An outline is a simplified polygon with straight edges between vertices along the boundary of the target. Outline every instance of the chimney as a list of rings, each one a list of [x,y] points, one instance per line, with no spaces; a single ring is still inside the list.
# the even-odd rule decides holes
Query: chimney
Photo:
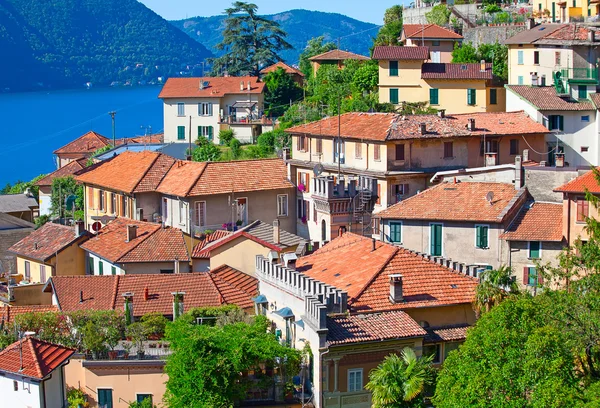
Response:
[[[480,63],[480,71],[482,72],[486,72],[486,64],[485,60],[481,60]]]
[[[537,72],[532,72],[530,73],[531,77],[531,85],[534,86],[538,86],[538,77]]]
[[[83,290],[81,290],[79,294],[79,303],[83,303],[84,300],[83,295]]]
[[[425,135],[427,133],[426,124],[427,123],[420,123],[420,131],[422,135]]]
[[[339,226],[338,231],[338,237],[341,237],[346,231],[346,227],[344,226]]]
[[[587,37],[589,42],[595,42],[595,31],[589,29],[588,33],[588,37]]]
[[[172,292],[173,300],[173,321],[183,314],[184,310],[184,298],[185,292]]]
[[[485,165],[486,167],[490,166],[494,166],[497,165],[497,153],[493,152],[488,152],[486,153],[485,154]]]
[[[440,109],[438,112],[438,116],[443,119],[444,117],[445,119],[445,109]]]
[[[514,183],[515,187],[515,190],[519,190],[522,186],[522,161],[521,156],[517,155],[515,158],[515,179]]]
[[[560,168],[564,167],[564,153],[557,153],[559,152],[555,153],[555,167]]]
[[[200,78],[199,83],[199,89],[202,90],[204,89],[204,83],[203,78]]]
[[[144,301],[148,301],[149,299],[149,291],[148,287],[145,287],[144,290]]]
[[[470,118],[469,120],[468,118],[468,130],[473,131],[477,130],[476,129],[475,123],[475,119],[474,118]]]
[[[403,294],[403,278],[401,274],[391,274],[390,277],[390,295],[389,297],[391,302],[395,304],[400,303],[404,301]]]
[[[34,250],[38,250],[39,247],[37,242],[34,242]]]
[[[546,85],[546,75],[544,74],[542,74],[540,78],[540,86],[545,87]]]
[[[84,222],[80,220],[75,222],[75,237],[77,237],[81,236],[85,232],[84,223]]]
[[[134,294],[131,292],[127,292],[123,294],[124,302],[124,311],[127,325],[132,324],[134,320],[133,317],[133,298]]]
[[[240,83],[240,91],[243,91],[244,89],[244,83],[243,79]]]
[[[376,249],[376,239],[374,238],[372,238],[372,251],[375,251]]]
[[[252,81],[248,80],[247,85],[247,90],[250,91],[251,91],[251,82]]]
[[[127,225],[127,233],[126,242],[130,242],[135,239],[136,239],[137,235],[137,225],[133,225],[129,224],[131,225]]]
[[[528,162],[529,160],[529,151],[528,149],[524,149],[522,153],[523,157],[523,162]]]
[[[295,253],[291,252],[289,253],[284,253],[282,256],[283,263],[285,267],[292,270],[296,270],[296,265],[297,257]]]
[[[526,26],[527,30],[531,30],[532,29],[537,25],[534,18],[529,18],[526,22]]]
[[[280,221],[277,219],[273,221],[273,240],[275,244],[280,244]]]

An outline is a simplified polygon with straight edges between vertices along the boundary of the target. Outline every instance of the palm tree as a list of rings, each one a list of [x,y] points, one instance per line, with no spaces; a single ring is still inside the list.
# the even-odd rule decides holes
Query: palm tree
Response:
[[[516,281],[512,275],[512,268],[502,265],[499,269],[487,270],[480,274],[480,281],[476,289],[475,299],[473,303],[473,307],[477,314],[488,312],[494,306],[500,303],[509,296],[514,295],[519,295],[521,291]]]
[[[400,355],[392,354],[386,357],[382,363],[374,370],[369,375],[369,383],[364,387],[368,390],[372,392],[372,403],[374,408],[393,408],[416,407],[423,406],[423,399],[421,396],[426,385],[430,383],[431,379],[431,364],[433,356],[418,358],[413,349],[406,347],[402,351]]]

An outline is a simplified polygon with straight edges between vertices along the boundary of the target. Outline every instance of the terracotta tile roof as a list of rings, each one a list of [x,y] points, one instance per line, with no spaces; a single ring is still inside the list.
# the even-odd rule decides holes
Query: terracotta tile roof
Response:
[[[0,308],[0,322],[8,323],[14,320],[15,316],[31,313],[38,313],[55,312],[59,309],[54,305],[41,305],[19,306],[15,306],[5,305]]]
[[[494,78],[492,70],[492,63],[485,63],[485,70],[482,71],[480,63],[467,63],[463,64],[457,63],[423,63],[421,77],[424,79],[443,79],[447,80],[458,79],[483,80],[490,80]]]
[[[500,238],[510,241],[540,241],[559,242],[563,240],[562,222],[563,218],[563,206],[559,203],[549,203],[535,202],[523,207],[515,219]]]
[[[157,190],[158,186],[176,161],[176,159],[166,155],[160,154],[133,191],[134,193],[153,192]]]
[[[262,69],[260,72],[262,74],[267,74],[271,72],[275,72],[276,70],[280,68],[284,69],[286,73],[298,75],[303,77],[306,75],[299,70],[286,64],[285,63],[280,61],[275,64],[272,65]]]
[[[354,343],[397,339],[415,337],[424,337],[427,333],[420,325],[407,314],[401,311],[396,311],[377,314],[356,315],[346,316],[347,315],[327,317],[327,341],[328,345],[337,345]]]
[[[335,49],[309,58],[310,61],[334,61],[357,60],[369,60],[369,57],[338,49]]]
[[[148,191],[148,189],[160,182],[161,177],[169,170],[169,159],[164,157],[159,153],[146,151],[140,152],[134,152],[126,151],[110,160],[103,161],[95,168],[75,178],[82,183],[98,186],[131,194],[139,187],[139,191]],[[162,161],[155,164],[160,156]]]
[[[192,253],[192,258],[199,259],[210,259],[210,251],[203,251],[204,248],[209,244],[220,239],[228,236],[234,233],[229,231],[223,230],[217,230],[212,233],[208,235],[199,243],[193,248]]]
[[[111,144],[110,139],[94,131],[90,131],[64,146],[52,152],[57,155],[62,154],[80,154],[83,156],[88,156],[92,153],[101,148]]]
[[[273,244],[257,237],[245,231],[245,229],[241,229],[228,235],[224,235],[223,237],[219,239],[209,243],[202,248],[197,250],[194,247],[194,253],[199,256],[196,258],[210,258],[210,252],[220,247],[225,244],[233,241],[239,238],[244,238],[249,239],[265,247],[275,251],[280,251],[281,247]]]
[[[535,43],[539,39],[543,37],[564,26],[565,25],[559,24],[542,24],[537,26],[530,30],[522,31],[509,38],[503,42],[508,45],[517,44],[528,44]]]
[[[181,230],[172,228],[162,228],[160,224],[139,221],[126,218],[116,218],[98,232],[96,236],[84,243],[81,248],[113,263],[166,262],[171,262],[176,260],[183,261],[189,260],[187,249]],[[136,238],[127,243],[127,225],[133,225],[137,226]]]
[[[373,60],[429,60],[429,48],[420,46],[375,46],[373,53]]]
[[[44,262],[53,257],[57,253],[68,247],[77,241],[87,240],[88,235],[80,236],[75,236],[75,228],[48,222],[41,227],[30,234],[26,237],[9,248],[8,250],[20,256],[37,260]]]
[[[187,196],[190,191],[195,185],[207,166],[208,163],[204,162],[194,162],[177,160],[171,168],[158,187],[156,191],[163,193],[183,197]]]
[[[68,361],[70,357],[74,354],[75,350],[41,340],[29,336],[24,339],[16,342],[8,346],[0,352],[0,372],[6,372],[40,380],[44,379],[56,369]]]
[[[572,41],[588,41],[588,33],[592,31],[596,32],[596,30],[583,26],[575,24],[566,24],[559,28],[550,32],[542,37],[540,40],[549,40]]]
[[[264,90],[265,84],[256,77],[245,76],[243,77],[208,77],[200,78],[196,77],[190,78],[169,78],[163,87],[158,97],[163,99],[170,98],[198,98],[207,97],[216,98],[236,94],[244,95],[251,94],[261,94]],[[208,82],[209,84],[200,90],[200,81]],[[247,85],[250,80],[251,85],[251,89],[247,90]],[[243,89],[242,91],[239,84],[243,81]]]
[[[458,325],[456,326],[430,328],[427,329],[427,334],[424,339],[424,342],[430,343],[441,342],[457,341],[461,341],[466,339],[467,330],[469,329],[470,325]]]
[[[87,158],[80,158],[72,161],[41,179],[37,181],[35,185],[40,186],[51,186],[54,179],[57,178],[72,176],[76,176],[82,170],[86,168]]]
[[[478,113],[447,115],[443,119],[436,115],[410,115],[404,116],[391,113],[368,113],[352,112],[341,115],[341,128],[340,133],[343,138],[379,141],[421,139],[468,137],[487,135],[512,135],[545,134],[549,132],[547,128],[531,119],[527,114],[522,111],[516,112]],[[293,134],[307,134],[317,136],[336,137],[338,133],[338,117],[332,117],[288,128],[286,132]],[[475,130],[471,131],[467,129],[469,119],[475,119]],[[421,133],[421,123],[427,125],[425,134]]]
[[[585,193],[586,190],[590,192],[595,194],[600,193],[600,183],[597,181],[593,172],[590,171],[578,177],[553,190],[556,192],[573,193]],[[600,170],[600,167],[597,168]]]
[[[463,36],[452,31],[448,29],[435,24],[427,24],[423,25],[419,24],[403,24],[403,30],[406,38],[412,38],[439,39],[463,39]]]
[[[549,86],[543,87],[538,87],[522,85],[507,85],[507,89],[513,92],[526,101],[534,105],[537,109],[542,111],[546,110],[567,111],[592,111],[596,109],[590,101],[586,100],[579,101],[570,97],[566,98],[559,97],[554,87]]]
[[[133,293],[133,310],[136,317],[152,312],[159,312],[165,315],[172,315],[173,292],[184,292],[184,311],[194,307],[211,306],[219,306],[225,304],[236,304],[245,309],[253,306],[251,298],[257,295],[258,282],[255,278],[229,267],[223,266],[209,272],[172,274],[143,274],[95,276],[64,276],[52,277],[45,290],[52,290],[56,296],[60,310],[66,312],[81,310],[124,310],[123,294],[128,292]],[[144,291],[148,289],[148,301],[144,297]],[[80,302],[80,292],[82,292],[84,301]]]
[[[152,134],[136,136],[131,137],[123,139],[116,139],[116,145],[118,146],[124,144],[160,144],[164,142],[164,133],[155,133],[157,134]]]
[[[431,187],[376,214],[376,218],[387,219],[406,219],[462,221],[499,223],[504,221],[509,209],[515,205],[517,199],[526,193],[526,189],[516,190],[512,184],[485,182],[460,182],[456,183],[444,182]],[[493,193],[492,205],[489,203],[486,197],[489,192]]]
[[[401,248],[376,241],[374,251],[372,239],[351,233],[345,233],[311,255],[299,258],[296,264],[298,270],[308,276],[348,292],[350,308],[352,312],[371,312],[471,303],[478,280],[460,274]],[[389,301],[390,274],[401,274],[403,278],[403,286],[404,302],[395,305]]]
[[[592,93],[588,94],[589,99],[591,100],[594,105],[594,106],[596,109],[600,109],[600,94],[598,93]]]

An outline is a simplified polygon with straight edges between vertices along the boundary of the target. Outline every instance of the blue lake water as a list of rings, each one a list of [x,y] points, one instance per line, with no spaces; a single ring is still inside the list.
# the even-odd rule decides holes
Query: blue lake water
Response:
[[[2,144],[0,151],[0,186],[20,180],[27,181],[43,173],[48,173],[56,169],[52,152],[88,131],[93,130],[109,138],[113,137],[111,119],[108,112],[115,111],[116,137],[119,138],[145,134],[147,127],[151,133],[163,132],[162,102],[157,98],[161,88],[156,86],[133,88],[113,88],[26,93],[0,94],[0,140]]]

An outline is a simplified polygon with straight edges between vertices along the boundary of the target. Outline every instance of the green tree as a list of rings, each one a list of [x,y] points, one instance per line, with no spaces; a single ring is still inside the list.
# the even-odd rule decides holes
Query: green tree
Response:
[[[212,161],[212,162],[220,160],[222,153],[220,148],[216,145],[212,143],[209,143],[202,146],[195,148],[192,152],[192,160],[199,162]]]
[[[224,129],[219,131],[219,140],[222,145],[228,145],[235,136],[235,132],[231,129]]]
[[[302,90],[292,78],[283,68],[278,68],[277,70],[269,73],[264,77],[265,87],[266,85],[265,100],[265,108],[268,116],[273,116],[277,117],[282,115],[291,102],[297,102],[302,96]]]
[[[372,402],[374,408],[403,408],[424,407],[423,391],[432,378],[431,365],[433,356],[417,358],[413,349],[406,347],[402,351],[400,356],[393,354],[387,356],[381,364],[369,374],[369,383],[364,387],[372,393]]]
[[[83,186],[77,183],[73,176],[69,176],[65,177],[60,177],[53,179],[52,184],[51,207],[51,212],[53,216],[71,217],[75,217],[76,209],[83,209]],[[67,210],[65,203],[66,198],[73,195],[76,197],[73,210]]]
[[[237,159],[240,157],[241,153],[241,144],[239,140],[234,138],[230,141],[229,146],[233,159]]]
[[[299,68],[304,74],[307,81],[313,74],[313,70],[309,58],[332,50],[338,47],[332,42],[325,42],[325,36],[320,36],[309,40],[304,50],[300,55],[299,62]]]
[[[384,24],[380,29],[374,41],[374,45],[378,46],[393,45],[398,45],[400,36],[401,36],[403,24],[403,5],[394,5],[386,10],[384,17]]]
[[[512,268],[502,265],[499,269],[487,270],[481,273],[479,282],[477,286],[474,303],[474,310],[479,314],[490,311],[491,308],[498,304],[511,295],[520,295],[520,290],[519,286],[512,274]]]
[[[488,63],[492,63],[494,75],[503,80],[508,80],[508,47],[497,42],[493,44],[481,44],[477,49],[470,43],[465,43],[461,46],[456,44],[452,54],[452,63],[478,63],[483,60]]]
[[[27,182],[19,181],[12,185],[9,182],[1,191],[0,189],[0,194],[22,194],[29,190],[32,195],[38,200],[39,198],[39,188],[35,183],[46,176],[44,173]]]
[[[478,53],[476,48],[470,43],[466,43],[462,44],[462,46],[456,43],[452,52],[452,63],[475,63],[480,62]]]
[[[278,23],[256,14],[258,9],[257,4],[235,1],[231,8],[224,10],[227,17],[224,22],[225,26],[222,33],[223,39],[216,48],[221,51],[225,51],[225,54],[212,60],[213,66],[213,74],[218,77],[223,71],[227,71],[230,75],[237,76],[247,74],[254,76],[259,76],[260,67],[270,65],[282,60],[277,53],[284,50],[293,48],[286,40],[287,33],[281,29]]]
[[[424,13],[428,23],[432,24],[436,24],[442,26],[448,24],[451,12],[445,4],[439,4],[434,6],[430,12]]]
[[[94,158],[112,149],[114,147],[113,146],[109,144],[100,148],[93,152],[89,159],[88,159],[86,163],[86,167],[90,167],[91,166],[95,163]]]

